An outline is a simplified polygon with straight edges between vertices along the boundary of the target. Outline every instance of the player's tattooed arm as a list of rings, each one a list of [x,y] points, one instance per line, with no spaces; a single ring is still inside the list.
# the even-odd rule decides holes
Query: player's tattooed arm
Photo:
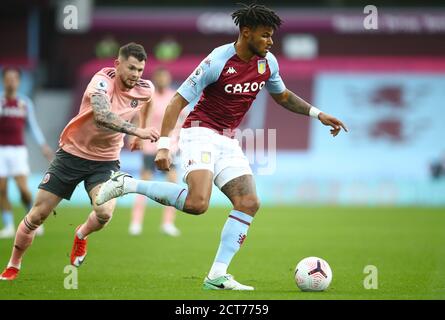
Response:
[[[286,89],[283,93],[277,94],[271,94],[274,100],[280,105],[292,112],[307,115],[309,115],[309,110],[313,106],[301,98],[291,91]]]
[[[94,119],[97,125],[110,129],[114,131],[120,132],[132,135],[136,135],[137,129],[135,125],[124,120],[117,115],[111,111],[111,106],[106,96],[102,94],[93,94],[91,97],[91,103],[94,114]]]
[[[313,106],[308,103],[298,96],[291,91],[286,89],[283,93],[279,94],[270,94],[276,102],[285,108],[293,112],[306,115],[310,115],[310,110]],[[324,125],[333,127],[330,131],[334,137],[339,133],[342,127],[347,133],[348,130],[342,122],[336,118],[330,115],[320,111],[317,117]]]

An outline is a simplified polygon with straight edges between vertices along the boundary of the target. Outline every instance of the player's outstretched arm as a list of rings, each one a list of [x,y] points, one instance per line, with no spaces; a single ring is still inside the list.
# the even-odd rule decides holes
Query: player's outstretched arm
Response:
[[[345,125],[339,120],[334,117],[319,110],[298,96],[290,90],[286,89],[285,91],[279,94],[270,94],[277,103],[290,111],[295,113],[302,114],[315,117],[319,120],[325,125],[333,127],[330,131],[334,138],[340,131],[342,127],[346,132],[348,131]]]
[[[112,130],[132,135],[139,137],[143,139],[147,139],[153,142],[158,140],[159,136],[158,131],[154,128],[138,128],[133,124],[124,120],[117,115],[111,111],[111,107],[109,103],[106,95],[102,94],[91,94],[91,103],[94,114],[94,119],[96,123],[100,126],[105,127]]]

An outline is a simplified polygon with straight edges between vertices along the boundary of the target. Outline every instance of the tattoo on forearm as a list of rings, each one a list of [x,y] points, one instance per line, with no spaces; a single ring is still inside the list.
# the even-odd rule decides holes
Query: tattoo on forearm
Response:
[[[309,115],[309,111],[311,107],[311,105],[301,98],[296,95],[292,92],[291,93],[289,90],[287,99],[283,102],[281,104],[282,106],[292,112],[302,114]]]
[[[115,131],[129,134],[134,135],[136,130],[136,126],[131,123],[125,121],[118,116],[114,113],[110,111],[111,107],[105,95],[97,94],[91,95],[91,103],[94,113],[95,121],[98,125]]]

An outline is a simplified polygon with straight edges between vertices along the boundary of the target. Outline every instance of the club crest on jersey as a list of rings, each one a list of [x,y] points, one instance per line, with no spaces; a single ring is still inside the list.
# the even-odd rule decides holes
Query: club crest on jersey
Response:
[[[42,180],[41,184],[46,184],[50,179],[50,175],[51,174],[47,173]]]
[[[136,108],[138,104],[138,100],[134,99],[133,99],[130,104],[130,105],[132,108]]]
[[[258,60],[258,73],[260,74],[264,74],[266,70],[266,60],[264,59],[260,59],[262,60]]]
[[[211,161],[211,153],[206,151],[202,151],[201,154],[201,162],[207,164],[209,164]]]

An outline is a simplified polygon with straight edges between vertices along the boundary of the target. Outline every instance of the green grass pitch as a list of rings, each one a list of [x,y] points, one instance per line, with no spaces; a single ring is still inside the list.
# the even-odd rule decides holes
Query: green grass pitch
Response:
[[[241,282],[256,287],[254,292],[205,291],[201,289],[202,281],[210,267],[218,246],[221,230],[230,208],[212,208],[203,216],[178,215],[177,224],[183,234],[178,238],[172,238],[159,233],[160,207],[147,209],[143,236],[133,237],[128,235],[130,208],[118,208],[109,226],[104,230],[89,237],[88,255],[82,267],[78,269],[78,289],[64,289],[64,267],[68,265],[74,230],[88,216],[89,208],[59,207],[57,215],[48,217],[45,236],[36,238],[24,259],[20,276],[13,282],[0,281],[0,299],[178,299],[182,300],[269,299],[445,299],[445,210],[441,208],[338,207],[263,207],[254,220],[245,243],[232,262],[229,271]],[[307,256],[318,256],[327,260],[333,271],[333,281],[327,291],[312,293],[300,292],[294,282],[294,269],[298,261]],[[377,267],[378,289],[364,289],[364,282],[366,275],[363,268],[369,264]],[[0,240],[0,265],[6,266],[13,240]]]

